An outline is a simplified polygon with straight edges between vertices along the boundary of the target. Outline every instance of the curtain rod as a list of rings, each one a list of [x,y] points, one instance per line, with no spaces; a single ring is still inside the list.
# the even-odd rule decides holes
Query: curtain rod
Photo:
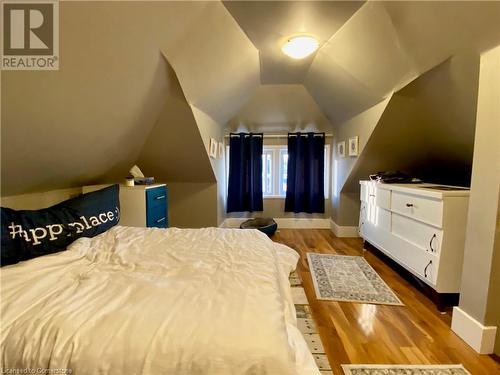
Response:
[[[288,138],[288,134],[263,134],[263,138]],[[325,137],[333,137],[333,134],[327,133],[326,132]],[[230,136],[230,134],[225,134],[224,136],[225,138],[229,138]]]

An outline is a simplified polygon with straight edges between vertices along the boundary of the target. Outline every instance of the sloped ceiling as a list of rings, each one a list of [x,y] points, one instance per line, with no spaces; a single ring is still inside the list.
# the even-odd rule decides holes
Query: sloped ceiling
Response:
[[[394,28],[397,32],[400,44],[409,58],[415,70],[422,72],[432,68],[452,55],[459,54],[465,51],[480,53],[492,48],[500,43],[500,3],[496,2],[474,1],[428,1],[422,2],[416,1],[402,2],[383,2],[384,8],[390,17]]]
[[[143,172],[149,176],[155,176],[158,180],[168,182],[215,182],[216,179],[205,151],[205,147],[202,139],[192,110],[187,101],[173,69],[165,63],[170,84],[170,88],[162,110],[155,124],[150,132],[138,157],[137,162]]]
[[[161,50],[171,59],[186,93],[186,99],[220,121],[227,121],[249,97],[258,84],[258,53],[221,3],[215,2],[60,2],[60,71],[2,71],[2,132],[1,143],[2,171],[1,187],[3,196],[111,181],[123,178],[140,157],[144,162],[147,157],[141,152],[154,126],[166,121],[173,75],[168,73]],[[193,168],[186,172],[179,169],[159,168],[158,173],[168,175],[170,181],[183,180],[214,179],[207,161],[193,163]],[[184,147],[207,158],[205,148],[199,148],[197,139],[193,144],[185,142]],[[221,59],[221,45],[231,50]],[[190,120],[174,126],[193,126]],[[156,174],[156,167],[149,173]]]
[[[154,158],[171,158],[160,138],[152,140],[153,134],[170,128],[173,121],[176,127],[187,126],[178,133],[193,134],[193,118],[186,106],[198,108],[219,124],[262,123],[294,126],[310,122],[326,126],[325,116],[334,127],[338,126],[390,96],[426,71],[449,58],[482,51],[500,43],[500,2],[273,2],[251,3],[227,2],[60,2],[60,71],[2,71],[1,112],[2,196],[109,181],[124,177],[131,165],[140,160],[151,167],[149,174],[161,174],[170,180],[213,180],[213,172],[197,137],[186,136],[185,149],[192,147],[197,168],[187,171],[158,163]],[[316,33],[324,44],[313,57],[297,64],[281,55],[279,48],[283,39],[299,32]],[[441,97],[421,94],[419,104],[430,124],[441,115],[431,109],[448,105]],[[259,87],[260,80],[266,83],[302,82],[311,96],[306,96],[302,87]],[[389,106],[406,106],[400,91]],[[311,102],[311,97],[326,115],[321,116]],[[283,118],[277,117],[275,107],[287,114]],[[287,101],[304,111],[298,114]],[[454,73],[452,64],[444,75]],[[177,76],[183,95],[178,94]],[[425,106],[426,97],[434,104]],[[438,122],[452,123],[448,118]],[[455,130],[446,125],[446,132]]]
[[[383,7],[377,3],[367,3],[321,48],[313,62],[306,78],[306,86],[328,116],[335,123],[341,123],[377,103],[403,82],[411,80],[419,74],[412,69],[410,61],[401,47],[390,18]]]
[[[329,41],[318,51],[310,67],[305,80],[305,85],[335,126],[360,113],[407,84],[426,71],[454,55],[472,51],[478,53],[500,43],[500,3],[496,2],[369,2],[363,5]]]
[[[342,189],[343,192],[357,192],[360,179],[367,179],[369,174],[382,170],[403,170],[428,182],[464,186],[469,186],[471,173],[475,125],[479,68],[479,58],[476,54],[455,57],[439,65],[412,82],[392,96],[361,154],[356,161]]]
[[[260,54],[260,76],[262,84],[291,84],[302,83],[309,67],[314,58],[314,54],[302,60],[293,60],[281,53],[281,47],[290,36],[301,34],[313,35],[322,44],[328,40],[362,5],[364,1],[223,1],[226,7],[258,49]]]
[[[249,100],[230,121],[227,128],[231,131],[262,131],[271,132],[308,130],[333,131],[330,123],[309,93],[303,85],[261,85]]]
[[[198,7],[193,7],[193,3],[182,2],[177,4],[180,9],[175,9],[176,21],[183,32],[166,38],[162,46],[162,50],[169,62],[173,67],[182,85],[183,90],[189,102],[209,115],[220,124],[225,124],[248,99],[257,87],[259,83],[259,59],[257,50],[221,3],[217,2],[199,3]]]

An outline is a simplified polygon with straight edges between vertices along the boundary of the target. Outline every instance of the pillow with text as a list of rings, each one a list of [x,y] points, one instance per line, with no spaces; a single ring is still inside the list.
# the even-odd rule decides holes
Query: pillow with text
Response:
[[[81,237],[93,237],[104,232],[118,223],[120,215],[119,190],[119,185],[113,185],[94,192],[83,194],[50,207],[38,210],[15,210],[8,208],[1,207],[1,267],[44,255],[65,250],[72,242]]]

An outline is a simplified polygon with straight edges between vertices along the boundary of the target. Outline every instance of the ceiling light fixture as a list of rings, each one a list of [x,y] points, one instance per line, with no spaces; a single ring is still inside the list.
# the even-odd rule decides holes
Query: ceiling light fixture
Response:
[[[319,45],[318,41],[314,38],[310,36],[297,36],[289,39],[282,47],[282,52],[288,56],[294,59],[301,59],[306,57],[313,53],[317,49]]]

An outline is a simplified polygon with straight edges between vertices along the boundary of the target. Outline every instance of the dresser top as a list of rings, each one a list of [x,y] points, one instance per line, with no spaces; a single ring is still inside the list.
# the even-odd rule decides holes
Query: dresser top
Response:
[[[153,184],[145,185],[141,185],[127,186],[124,184],[119,184],[120,189],[141,190],[145,190],[159,187],[167,185],[163,183],[155,183]],[[83,186],[83,193],[88,192],[95,191],[112,185],[114,184],[101,184],[97,185]]]
[[[445,185],[428,183],[412,184],[389,184],[368,180],[361,180],[359,184],[373,184],[382,189],[405,192],[407,193],[430,197],[436,198],[451,197],[467,197],[471,194],[469,188]]]
[[[155,188],[163,186],[166,186],[166,184],[158,183],[154,183],[156,184],[141,185],[127,186],[123,184],[120,184],[120,189],[134,189],[143,190]]]

